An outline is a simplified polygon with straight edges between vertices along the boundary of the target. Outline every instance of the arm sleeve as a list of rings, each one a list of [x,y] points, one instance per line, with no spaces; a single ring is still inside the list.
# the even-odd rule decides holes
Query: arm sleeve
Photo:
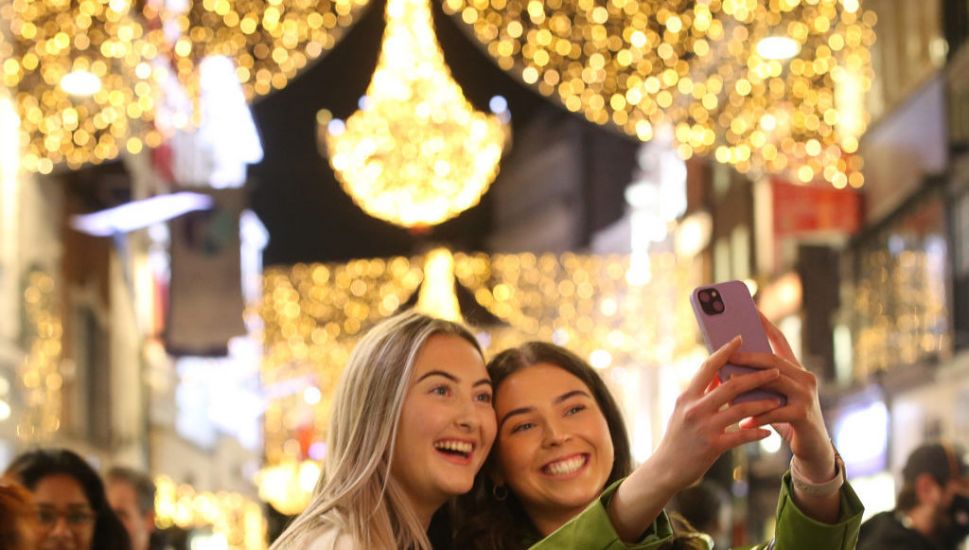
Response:
[[[608,506],[622,480],[618,480],[608,487],[599,498],[592,503],[581,513],[547,537],[533,544],[530,548],[534,550],[657,550],[672,539],[672,528],[665,511],[647,528],[640,540],[633,543],[626,543],[621,540],[615,530],[608,515]]]
[[[777,510],[777,520],[773,544],[767,547],[777,550],[805,550],[821,548],[833,550],[853,550],[856,545],[864,508],[860,500],[846,480],[840,491],[841,502],[838,522],[831,524],[822,523],[807,516],[796,506],[792,497],[793,491],[789,471],[783,477]]]

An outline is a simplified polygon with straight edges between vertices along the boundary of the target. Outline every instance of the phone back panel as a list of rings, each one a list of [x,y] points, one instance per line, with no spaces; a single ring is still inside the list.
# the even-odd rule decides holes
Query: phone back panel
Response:
[[[690,300],[708,350],[712,353],[730,341],[739,334],[743,339],[740,350],[746,352],[773,353],[754,302],[745,284],[740,281],[730,281],[699,287],[691,293]],[[706,289],[714,289],[719,293],[724,305],[724,312],[717,314],[709,314],[704,311],[699,301],[698,292]],[[725,381],[735,374],[743,374],[759,370],[748,367],[727,364],[719,371],[720,381]],[[735,400],[739,402],[761,399],[785,397],[778,393],[762,390],[755,390],[744,394]]]

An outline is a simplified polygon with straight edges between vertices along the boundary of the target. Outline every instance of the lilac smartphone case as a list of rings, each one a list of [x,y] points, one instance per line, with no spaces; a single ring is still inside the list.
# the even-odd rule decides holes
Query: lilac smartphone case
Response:
[[[747,352],[773,353],[769,341],[761,323],[755,304],[745,284],[739,281],[730,281],[696,288],[691,294],[690,301],[708,349],[712,353],[740,334],[743,339],[740,350]],[[707,289],[714,289],[719,293],[724,305],[724,312],[717,314],[709,314],[704,311],[699,301],[698,292]],[[767,390],[752,390],[737,397],[733,402],[741,402],[780,398],[786,405],[786,397],[779,393]],[[733,374],[744,374],[760,370],[755,368],[733,365],[728,363],[721,368],[719,374],[721,382],[725,382]]]

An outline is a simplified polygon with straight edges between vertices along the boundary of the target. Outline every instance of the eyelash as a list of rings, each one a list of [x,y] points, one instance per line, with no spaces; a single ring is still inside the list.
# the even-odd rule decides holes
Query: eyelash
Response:
[[[534,423],[526,422],[521,424],[517,425],[512,428],[510,433],[514,434],[525,430],[534,427]],[[566,411],[565,416],[571,416],[583,411],[587,408],[585,405],[576,405],[571,407]]]
[[[566,411],[566,415],[569,416],[576,414],[586,409],[586,405],[576,405],[572,407],[571,407]]]
[[[534,424],[530,422],[526,422],[515,426],[512,428],[511,433],[514,434],[525,430],[530,428],[534,426]]]
[[[443,397],[449,395],[451,392],[450,386],[444,385],[434,386],[429,392]],[[489,404],[492,402],[492,395],[488,392],[484,392],[475,396],[474,399],[481,402]]]

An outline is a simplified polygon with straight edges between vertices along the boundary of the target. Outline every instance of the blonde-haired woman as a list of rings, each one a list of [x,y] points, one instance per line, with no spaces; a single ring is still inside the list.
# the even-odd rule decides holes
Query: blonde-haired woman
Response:
[[[474,336],[463,326],[409,311],[381,322],[364,336],[351,355],[336,392],[324,469],[312,502],[272,546],[272,550],[309,548],[313,550],[431,549],[426,532],[434,512],[450,498],[468,492],[493,443],[496,429],[491,383],[484,364],[482,352]]]

